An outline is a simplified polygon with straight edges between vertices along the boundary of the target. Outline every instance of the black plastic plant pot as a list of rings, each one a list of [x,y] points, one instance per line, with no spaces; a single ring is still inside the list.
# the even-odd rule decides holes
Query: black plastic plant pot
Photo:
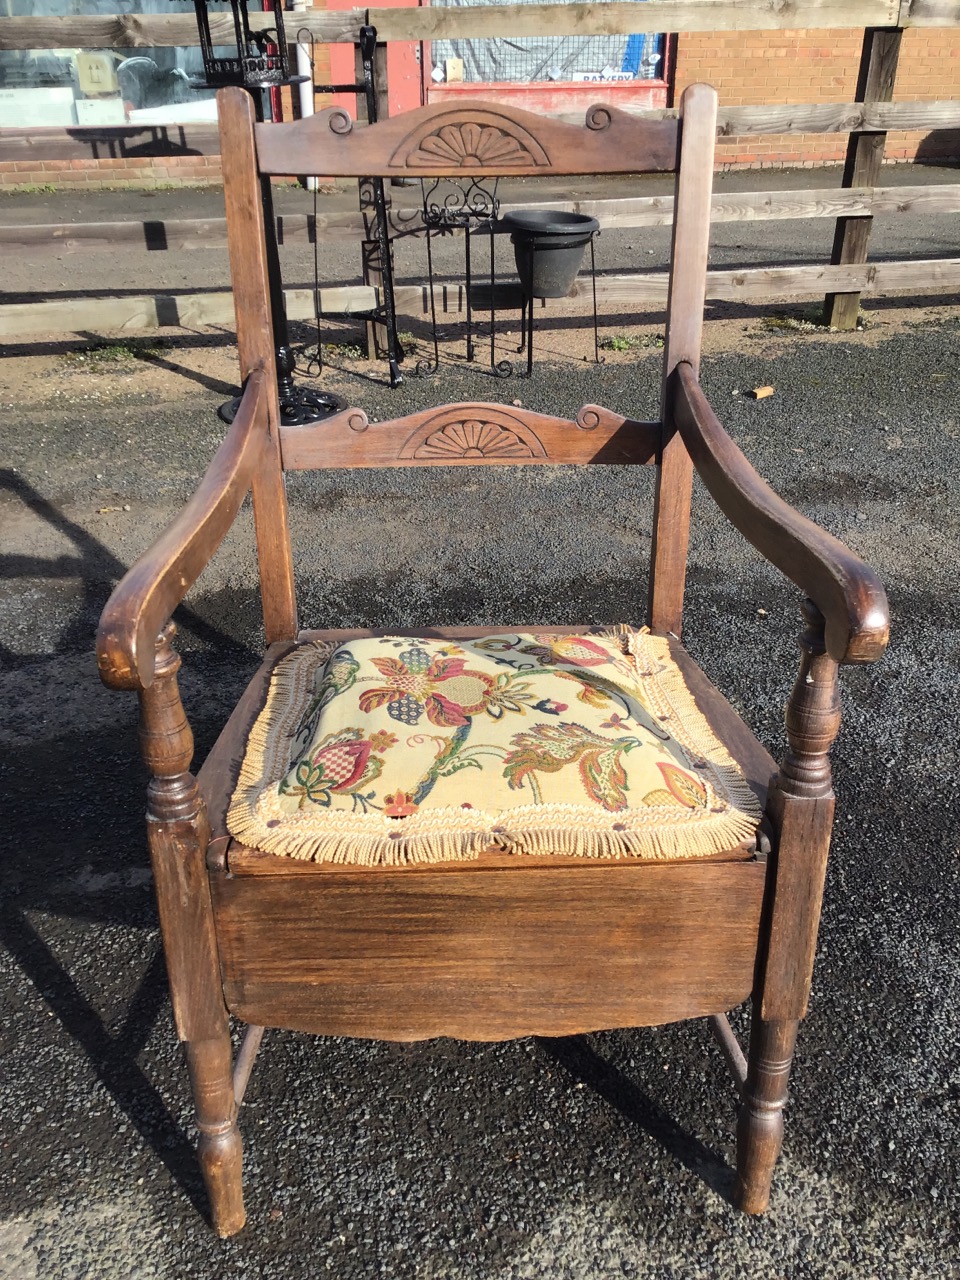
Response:
[[[599,228],[598,219],[572,212],[537,210],[526,210],[505,215],[502,222],[510,230],[517,268],[523,290],[528,298],[561,298],[569,293],[580,269],[585,248]]]

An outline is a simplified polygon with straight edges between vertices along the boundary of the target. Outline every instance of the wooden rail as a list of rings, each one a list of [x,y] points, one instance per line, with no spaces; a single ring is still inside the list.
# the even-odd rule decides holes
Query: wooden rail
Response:
[[[508,31],[513,35],[588,35],[704,31],[798,29],[824,30],[861,27],[946,27],[960,25],[960,0],[647,0],[642,6],[632,3],[566,3],[445,8],[314,10],[287,18],[288,34],[308,29],[317,41],[354,44],[365,21],[376,27],[381,41],[420,41],[495,37]],[[198,44],[197,27],[191,14],[121,14],[79,17],[0,17],[0,50],[73,47],[90,49],[189,46]],[[214,42],[230,43],[233,35],[230,15],[210,13]],[[269,27],[270,14],[250,13],[251,27]]]
[[[197,46],[199,42],[196,20],[193,14],[119,14],[115,15],[46,17],[0,17],[0,50],[52,48],[136,48]],[[285,25],[293,38],[302,29],[310,30],[316,40],[328,43],[354,43],[365,20],[365,10],[360,8],[346,11],[313,11],[286,17]],[[233,21],[229,12],[211,12],[209,18],[214,44],[235,44]],[[257,30],[275,25],[269,13],[250,12],[250,28]]]
[[[807,133],[839,133],[960,128],[960,99],[931,102],[811,104],[745,106],[721,108],[718,117],[718,137]],[[0,128],[0,162],[39,162],[55,159],[99,159],[220,153],[218,131],[214,124],[55,128]],[[626,107],[627,112],[647,119],[676,115],[675,111]],[[561,119],[582,125],[583,112],[560,115]]]
[[[226,290],[198,294],[152,294],[122,297],[67,299],[46,302],[0,305],[0,339],[10,340],[34,334],[149,330],[167,327],[234,326],[233,295]],[[817,265],[719,270],[708,272],[707,299],[744,302],[823,294],[828,291],[855,291],[879,295],[908,289],[914,297],[960,286],[960,258],[842,265]],[[608,310],[621,306],[631,313],[665,309],[668,276],[664,272],[597,277],[597,301]],[[366,285],[323,288],[318,292],[322,314],[364,314],[375,300],[375,291]],[[418,317],[429,314],[429,291],[426,285],[398,285],[394,294],[399,313]],[[312,288],[285,289],[287,314],[290,319],[310,319],[316,315],[317,296]],[[458,314],[465,309],[464,285],[437,283],[433,291],[439,313]],[[592,282],[580,278],[570,296],[588,299]]]
[[[847,189],[839,188],[782,190],[713,194],[710,220],[716,224],[797,219],[960,212],[960,183]],[[24,250],[36,255],[112,251],[122,247],[152,251],[226,248],[226,221],[223,217],[125,222],[67,223],[0,226],[0,250],[14,252]],[[673,217],[673,196],[658,196],[536,202],[538,210],[567,210],[598,218],[602,229],[626,229],[670,225]],[[353,240],[364,232],[364,217],[359,211],[340,211],[327,214],[284,214],[277,218],[281,245],[310,244],[320,240]],[[392,233],[402,235],[422,235],[426,229],[421,207],[393,207],[390,216]],[[504,215],[530,206],[503,201],[500,214]]]

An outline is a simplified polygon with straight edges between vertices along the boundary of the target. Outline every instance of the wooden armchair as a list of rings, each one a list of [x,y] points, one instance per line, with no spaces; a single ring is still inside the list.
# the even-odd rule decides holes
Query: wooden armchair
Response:
[[[96,648],[102,680],[140,696],[142,752],[150,772],[147,826],[174,1012],[195,1095],[200,1159],[218,1232],[230,1236],[244,1224],[238,1111],[264,1026],[403,1041],[442,1036],[481,1040],[564,1035],[707,1016],[742,1095],[737,1147],[738,1205],[748,1213],[764,1211],[782,1138],[782,1113],[798,1023],[807,1007],[834,804],[828,753],[839,726],[838,667],[878,659],[887,641],[885,593],[873,573],[841,544],[778,499],[725,434],[698,384],[716,113],[714,90],[698,84],[684,94],[680,120],[644,121],[598,106],[583,129],[496,105],[432,106],[356,131],[337,110],[289,125],[255,124],[249,96],[231,88],[220,93],[222,148],[243,397],[239,411],[191,502],[117,587],[104,612]],[[642,422],[590,405],[573,422],[499,405],[454,405],[375,425],[353,408],[312,427],[281,427],[278,420],[259,183],[274,174],[407,175],[629,173],[676,170],[676,208],[660,422]],[[643,736],[653,751],[667,752],[669,709],[604,682],[601,667],[633,681],[639,669],[607,639],[557,628],[524,634],[413,628],[403,640],[377,639],[382,633],[300,631],[297,619],[283,472],[305,468],[606,462],[657,468],[647,635],[628,643],[660,655],[645,676],[675,670],[681,700],[710,738],[717,778],[735,776],[748,829],[709,850],[643,827],[651,807],[669,820],[710,822],[725,809],[696,771],[714,768],[689,745],[671,759],[651,757],[668,784],[628,804],[622,762]],[[293,738],[356,679],[360,651],[373,643],[395,646],[374,662],[397,686],[360,692],[360,708],[385,707],[393,719],[374,736],[384,759],[423,740],[405,730],[425,708],[445,760],[486,706],[491,726],[530,724],[534,694],[526,692],[504,711],[490,702],[497,680],[464,664],[484,655],[512,689],[553,673],[567,682],[574,710],[552,695],[536,704],[552,721],[495,749],[496,768],[463,769],[456,781],[480,808],[510,779],[505,795],[524,797],[524,837],[511,835],[512,810],[488,827],[460,803],[449,846],[409,835],[422,791],[362,792],[356,780],[376,778],[370,743],[336,730],[269,795],[295,794],[291,812],[262,823],[263,842],[237,837],[235,794],[270,706],[280,714],[294,694],[274,673],[307,649],[321,663]],[[787,708],[788,751],[779,769],[685,652],[679,640],[693,468],[726,516],[805,596],[799,675]],[[191,774],[192,736],[179,697],[171,615],[216,550],[251,489],[267,645],[266,659],[196,778]],[[582,832],[536,824],[538,787],[551,784],[583,814],[584,788],[601,802]],[[316,801],[316,823],[339,822],[337,841],[268,849],[276,827],[300,821],[307,800]],[[430,644],[432,680],[459,673],[458,697],[433,700],[416,682],[425,664]],[[749,1051],[740,1051],[724,1014],[750,997],[754,1006]],[[579,745],[563,762],[533,748],[577,736]],[[231,1055],[230,1017],[248,1024],[236,1064]],[[354,858],[348,826],[379,834]],[[608,719],[588,732],[584,717],[599,703]],[[623,737],[624,707],[647,729]],[[353,803],[330,818],[333,793]]]

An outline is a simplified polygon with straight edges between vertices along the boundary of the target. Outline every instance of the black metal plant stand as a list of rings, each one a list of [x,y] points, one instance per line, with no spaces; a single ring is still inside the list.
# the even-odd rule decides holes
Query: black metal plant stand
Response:
[[[391,388],[403,382],[398,363],[404,359],[404,352],[399,342],[395,304],[392,251],[390,242],[386,198],[383,177],[365,179],[361,186],[361,204],[364,204],[365,186],[369,183],[375,217],[378,262],[372,264],[379,273],[381,302],[377,312],[384,320],[387,333],[387,353]],[[360,49],[368,123],[375,124],[378,120],[377,94],[374,78],[374,64],[377,34],[374,27],[367,25],[360,29]]]
[[[288,426],[300,426],[319,421],[344,408],[344,401],[334,394],[298,386],[294,381],[295,359],[290,343],[280,267],[272,189],[269,176],[260,179],[265,229],[265,245],[274,342],[280,416],[281,424]],[[233,422],[241,400],[234,399],[219,407],[218,414],[226,422]],[[269,91],[265,89],[253,94],[257,121],[264,122],[264,101],[269,101]],[[296,77],[291,83],[301,82],[302,77]]]
[[[372,207],[374,212],[375,239],[373,252],[364,261],[365,270],[379,278],[380,302],[375,308],[352,312],[352,316],[382,323],[386,330],[386,351],[377,350],[378,355],[385,354],[388,361],[391,387],[399,386],[403,380],[399,365],[406,356],[399,340],[395,305],[393,263],[389,232],[388,208],[383,178],[363,178],[359,184],[361,210]],[[364,25],[359,31],[359,45],[363,80],[359,83],[343,84],[314,84],[314,93],[363,93],[368,124],[375,124],[378,119],[377,90],[375,78],[376,28]],[[312,32],[305,28],[297,34],[297,43],[309,43],[311,67],[314,63],[313,50],[315,43]],[[322,345],[318,327],[316,365],[322,371]],[[315,282],[319,317],[319,284]],[[314,198],[314,224],[316,228],[316,192]]]
[[[422,216],[426,232],[427,268],[433,350],[432,359],[421,359],[416,366],[417,374],[434,373],[438,370],[440,331],[437,320],[433,242],[435,237],[462,232],[464,237],[464,302],[466,318],[466,359],[471,362],[476,359],[476,315],[478,310],[489,311],[490,369],[497,377],[507,377],[515,371],[510,361],[496,359],[495,330],[497,304],[521,310],[521,326],[525,332],[526,300],[517,286],[496,283],[494,236],[502,229],[499,220],[498,178],[464,180],[436,179],[430,186],[421,180]],[[490,249],[489,286],[477,286],[474,268],[473,241],[477,235],[488,235]]]
[[[216,89],[232,85],[246,89],[252,97],[257,121],[261,123],[270,116],[270,90],[303,82],[307,77],[289,74],[287,38],[284,29],[282,0],[278,0],[273,13],[274,25],[268,29],[251,30],[246,0],[229,0],[233,21],[234,43],[227,56],[217,56],[211,32],[208,7],[212,0],[194,0],[205,78],[193,87]],[[337,396],[296,386],[293,379],[295,360],[290,346],[276,235],[276,225],[269,177],[260,180],[265,227],[265,240],[281,420],[284,425],[303,425],[321,420],[344,406]],[[239,398],[220,406],[219,415],[225,422],[232,422],[239,407]]]
[[[596,284],[595,242],[600,226],[595,218],[571,212],[529,209],[510,213],[500,222],[500,229],[510,232],[520,284],[526,303],[527,321],[523,335],[526,345],[526,377],[532,374],[533,361],[534,299],[563,298],[568,295],[579,272],[585,248],[589,245],[592,289],[592,309],[595,363],[603,363],[600,357]]]
[[[497,310],[520,310],[520,343],[515,350],[526,355],[524,376],[532,375],[533,357],[534,311],[536,300],[567,297],[578,274],[585,250],[589,245],[592,292],[592,311],[595,363],[602,363],[599,347],[595,245],[600,226],[595,219],[575,213],[530,209],[499,216],[498,179],[438,179],[429,186],[422,181],[422,217],[426,232],[427,268],[433,349],[432,359],[421,359],[415,368],[418,374],[435,373],[439,366],[440,331],[437,320],[433,237],[461,231],[464,237],[464,293],[466,320],[466,359],[476,359],[477,311],[489,312],[489,368],[496,377],[507,377],[520,372],[510,359],[498,358],[496,332]],[[519,283],[497,280],[496,241],[503,233],[511,234]],[[476,283],[472,241],[479,234],[489,238],[489,285]]]

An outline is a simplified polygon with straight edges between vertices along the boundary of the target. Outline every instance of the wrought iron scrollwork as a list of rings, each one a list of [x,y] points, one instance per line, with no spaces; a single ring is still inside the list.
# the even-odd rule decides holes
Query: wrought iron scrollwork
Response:
[[[439,366],[439,331],[437,322],[432,241],[435,235],[448,235],[461,230],[465,238],[465,276],[466,354],[469,362],[475,358],[474,327],[472,291],[473,281],[472,238],[480,229],[492,234],[491,228],[499,216],[498,178],[467,178],[445,177],[432,180],[421,179],[422,216],[426,234],[428,283],[433,347],[432,358],[421,358],[416,364],[416,372],[421,375],[435,373]],[[491,370],[498,376],[506,376],[513,369],[498,367],[491,349]]]
[[[421,179],[424,224],[442,232],[466,226],[475,221],[498,218],[499,212],[499,200],[497,195],[498,179],[493,180],[476,178],[467,181],[455,179],[437,178],[428,188],[425,180]]]

